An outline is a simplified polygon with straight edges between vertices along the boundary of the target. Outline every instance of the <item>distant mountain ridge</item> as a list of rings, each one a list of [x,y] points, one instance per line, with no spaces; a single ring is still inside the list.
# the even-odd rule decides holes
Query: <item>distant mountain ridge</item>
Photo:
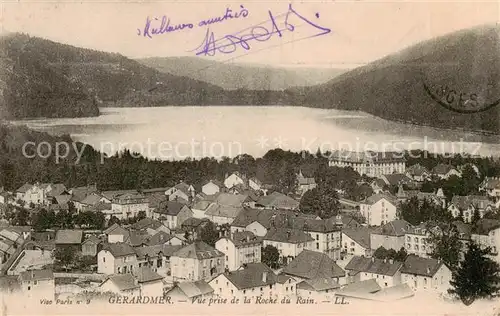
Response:
[[[265,90],[278,91],[297,86],[310,86],[324,83],[339,75],[348,71],[348,69],[314,68],[306,68],[296,67],[292,68],[274,67],[263,65],[253,65],[226,63],[204,59],[196,57],[152,57],[136,60],[144,65],[158,70],[165,73],[169,73],[174,75],[183,76],[213,84],[228,90],[244,89],[249,90]]]
[[[435,101],[426,91],[424,85],[437,89],[447,86],[449,91],[454,91],[448,99],[456,103],[463,95],[465,99],[476,93],[480,105],[485,105],[500,99],[500,29],[495,26],[484,26],[471,29],[463,30],[425,41],[362,67],[357,68],[339,76],[326,83],[312,87],[291,88],[286,91],[290,103],[295,105],[363,111],[386,119],[436,127],[451,128],[500,134],[500,105],[483,112],[464,114],[451,111]]]

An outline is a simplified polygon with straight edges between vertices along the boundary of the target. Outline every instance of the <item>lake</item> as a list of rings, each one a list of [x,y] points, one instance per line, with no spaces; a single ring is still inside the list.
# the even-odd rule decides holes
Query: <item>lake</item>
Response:
[[[315,153],[320,148],[324,151],[329,150],[344,149],[357,151],[368,150],[382,151],[412,149],[426,149],[432,152],[463,153],[490,155],[500,155],[499,136],[485,136],[473,133],[440,129],[387,121],[361,112],[279,106],[213,106],[207,107],[184,106],[178,107],[134,108],[102,108],[100,117],[67,119],[43,119],[24,121],[16,121],[15,124],[24,124],[34,129],[55,134],[70,134],[75,139],[91,145],[107,154],[111,154],[126,148],[151,158],[170,159],[198,158],[207,156],[219,158],[223,156],[233,157],[244,152],[256,157],[261,156],[274,147],[292,151],[307,150]]]

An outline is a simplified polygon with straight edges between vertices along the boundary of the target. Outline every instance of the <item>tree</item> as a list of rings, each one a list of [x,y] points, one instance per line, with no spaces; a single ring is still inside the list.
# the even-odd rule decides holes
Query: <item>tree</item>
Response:
[[[56,219],[55,215],[53,211],[48,211],[45,209],[41,209],[38,213],[33,215],[32,224],[35,231],[43,231],[46,229],[52,228],[54,227],[56,223],[55,219]]]
[[[330,187],[320,186],[304,193],[300,202],[300,209],[302,213],[309,214],[314,214],[318,216],[323,219],[330,218],[337,215],[340,208],[340,205],[336,191]]]
[[[479,209],[475,208],[477,209],[474,209],[473,215],[471,221],[472,224],[475,224],[481,219]]]
[[[377,248],[373,254],[373,258],[374,257],[378,259],[385,259],[387,256],[388,252],[388,250],[381,246]]]
[[[261,249],[261,261],[268,266],[273,269],[277,269],[279,266],[279,252],[277,248],[271,245],[267,245],[267,246]]]
[[[111,216],[111,217],[108,222],[107,224],[108,226],[109,227],[116,223],[117,224],[119,225],[121,222],[116,216]]]
[[[462,246],[459,236],[458,230],[454,224],[450,223],[441,223],[436,230],[431,227],[428,230],[430,234],[429,241],[432,246],[432,251],[429,255],[433,258],[442,260],[453,272],[456,269],[459,263]]]
[[[13,220],[13,225],[24,226],[28,225],[29,216],[29,212],[25,209],[23,208],[17,208]]]
[[[57,264],[61,266],[66,267],[72,263],[75,262],[76,255],[77,253],[75,248],[70,246],[71,247],[56,247],[55,251],[53,253],[53,257],[56,263]]]
[[[403,246],[397,253],[395,257],[394,258],[395,261],[403,262],[405,261],[407,256],[408,256],[407,252]]]
[[[467,251],[465,252],[464,259],[460,264],[457,270],[453,272],[451,284],[453,288],[447,291],[460,298],[465,305],[471,305],[476,299],[483,298],[492,298],[498,296],[500,289],[500,265],[487,256],[491,254],[491,250],[489,247],[482,249],[476,242],[471,242],[468,247]]]
[[[137,221],[139,221],[145,218],[146,218],[146,212],[144,211],[139,211],[137,215]]]
[[[199,239],[212,246],[215,246],[216,241],[219,239],[219,232],[215,223],[209,221],[200,229]]]

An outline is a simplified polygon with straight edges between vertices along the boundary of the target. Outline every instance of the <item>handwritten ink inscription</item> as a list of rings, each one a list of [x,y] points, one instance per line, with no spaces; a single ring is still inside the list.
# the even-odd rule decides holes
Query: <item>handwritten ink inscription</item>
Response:
[[[486,102],[482,101],[478,93],[472,92],[465,92],[455,88],[444,85],[439,85],[431,86],[425,83],[424,84],[424,89],[430,97],[444,107],[451,111],[461,113],[475,113],[485,111],[499,104],[500,100],[490,104],[486,104]]]
[[[249,15],[249,11],[242,5],[240,4],[239,11],[234,12],[231,8],[226,8],[224,15],[210,18],[200,21],[196,24],[190,23],[180,23],[176,24],[172,23],[170,17],[164,15],[160,18],[156,17],[151,18],[147,17],[143,29],[137,29],[137,35],[140,36],[151,39],[155,36],[187,29],[192,29],[197,26],[202,27],[217,23],[221,23],[228,20],[241,18],[245,18]]]
[[[269,41],[274,36],[283,37],[283,33],[295,31],[296,25],[293,25],[290,20],[293,17],[297,18],[304,24],[315,29],[317,33],[305,38],[311,38],[327,34],[331,32],[330,28],[323,27],[315,23],[303,16],[293,9],[292,4],[289,4],[288,12],[276,16],[270,11],[268,11],[269,16],[269,20],[236,33],[226,35],[216,40],[215,33],[207,29],[203,42],[195,49],[196,55],[213,56],[217,53],[229,54],[234,52],[239,48],[249,51],[251,47],[250,43]],[[316,13],[314,17],[319,18],[319,13]],[[284,21],[279,20],[284,17]],[[279,26],[284,23],[284,27]]]

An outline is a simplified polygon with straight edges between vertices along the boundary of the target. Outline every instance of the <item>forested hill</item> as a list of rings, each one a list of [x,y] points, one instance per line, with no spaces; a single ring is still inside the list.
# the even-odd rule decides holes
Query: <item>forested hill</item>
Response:
[[[44,49],[33,39],[27,36],[14,34],[0,37],[0,118],[65,117],[95,116],[99,114],[97,100],[80,81],[73,80],[58,69],[50,65],[47,56],[50,50],[56,51],[59,45],[54,43],[50,49]]]
[[[34,117],[74,117],[98,115],[98,106],[110,103],[117,106],[147,106],[168,105],[211,104],[220,99],[223,89],[213,85],[184,77],[163,73],[116,53],[109,53],[76,47],[22,34],[14,33],[1,37],[0,47],[0,90],[2,97],[0,103],[0,116],[13,118]]]
[[[493,107],[486,111],[471,114],[459,113],[449,110],[431,98],[425,89],[424,84],[428,86],[434,91],[447,91],[442,97],[443,101],[456,108],[464,105],[472,95],[475,95],[479,109],[500,100],[500,29],[496,26],[484,26],[456,32],[426,41],[362,67],[357,68],[339,76],[324,84],[312,87],[289,89],[287,92],[290,102],[296,105],[349,110],[360,110],[386,119],[427,125],[438,127],[490,132],[500,134],[500,106]]]

